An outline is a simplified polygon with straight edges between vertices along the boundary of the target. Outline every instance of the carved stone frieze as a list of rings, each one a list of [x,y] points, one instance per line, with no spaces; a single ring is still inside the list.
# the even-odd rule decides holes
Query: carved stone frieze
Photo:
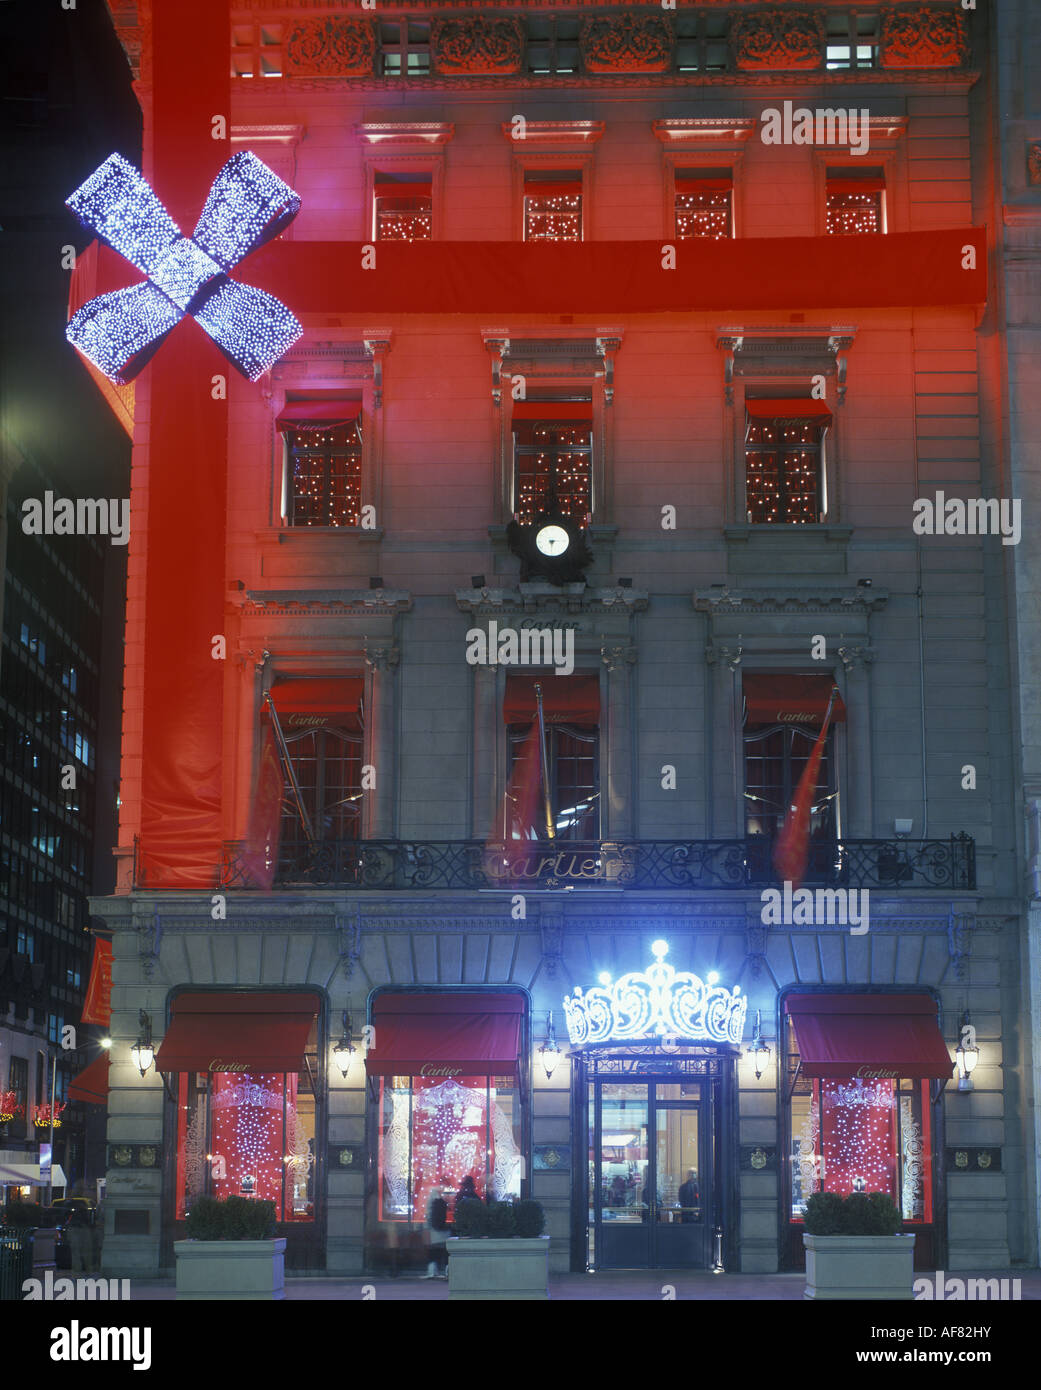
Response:
[[[432,28],[432,57],[435,70],[440,74],[493,75],[515,74],[521,71],[524,49],[524,32],[519,20],[511,17],[490,19],[482,16],[436,20]]]
[[[670,70],[674,45],[673,31],[664,15],[630,12],[585,20],[580,31],[580,46],[585,70],[590,73],[628,72],[639,73],[662,73]]]
[[[916,6],[883,13],[881,33],[881,66],[891,69],[961,66],[968,56],[967,28],[964,15],[958,11],[926,6]]]
[[[375,71],[376,39],[374,26],[368,21],[332,16],[303,20],[294,24],[287,37],[285,55],[287,77],[323,77],[372,76]]]
[[[743,70],[783,70],[810,69],[822,66],[825,29],[822,15],[817,12],[769,10],[757,13],[742,14],[735,18],[730,28],[730,40],[737,67]]]

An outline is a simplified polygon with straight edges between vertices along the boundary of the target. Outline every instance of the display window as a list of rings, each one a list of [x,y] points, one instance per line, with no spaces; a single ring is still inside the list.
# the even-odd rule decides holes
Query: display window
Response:
[[[379,1141],[378,1145],[379,1221],[424,1223],[433,1191],[439,1189],[448,1203],[450,1221],[457,1196],[467,1178],[472,1179],[477,1197],[498,1201],[520,1198],[523,1166],[520,1096],[515,1078],[483,1075],[437,1076],[408,1075],[379,1077]]]

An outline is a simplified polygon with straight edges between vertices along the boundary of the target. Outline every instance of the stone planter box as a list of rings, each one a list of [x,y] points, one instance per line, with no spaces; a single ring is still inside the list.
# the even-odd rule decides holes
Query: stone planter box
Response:
[[[531,1238],[449,1238],[446,1243],[449,1254],[449,1300],[548,1300],[548,1270],[549,1236]]]
[[[183,1240],[174,1242],[176,1262],[176,1299],[181,1300],[260,1300],[271,1301],[285,1299],[284,1268],[285,1237],[268,1240],[217,1241]]]
[[[803,1241],[806,1252],[806,1281],[805,1298],[831,1300],[913,1300],[913,1257],[915,1238],[914,1234],[898,1234],[891,1236],[816,1236],[803,1232]]]

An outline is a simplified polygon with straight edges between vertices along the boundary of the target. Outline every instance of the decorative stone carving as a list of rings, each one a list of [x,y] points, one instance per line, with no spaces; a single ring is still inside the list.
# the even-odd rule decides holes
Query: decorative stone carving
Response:
[[[1029,141],[1027,145],[1027,170],[1029,183],[1034,186],[1041,186],[1041,141]]]
[[[968,55],[967,29],[964,15],[959,11],[917,6],[883,14],[881,32],[881,67],[893,69],[961,66]]]
[[[290,31],[286,46],[286,70],[289,77],[329,77],[372,76],[375,69],[376,39],[374,27],[367,21],[330,16],[297,22]]]
[[[663,15],[626,13],[584,20],[580,35],[580,45],[585,70],[589,73],[662,73],[670,70],[674,45],[673,30]]]
[[[629,645],[614,645],[612,646],[604,646],[601,651],[602,661],[607,668],[609,673],[616,673],[623,670],[629,665],[635,664],[637,659],[637,649]]]
[[[781,70],[812,69],[822,66],[825,35],[823,17],[818,13],[773,10],[755,14],[738,15],[731,24],[730,39],[737,67],[743,70]]]
[[[492,75],[515,74],[521,71],[524,47],[524,34],[520,21],[514,17],[492,18],[478,17],[436,20],[432,29],[432,54],[435,71],[443,75]]]

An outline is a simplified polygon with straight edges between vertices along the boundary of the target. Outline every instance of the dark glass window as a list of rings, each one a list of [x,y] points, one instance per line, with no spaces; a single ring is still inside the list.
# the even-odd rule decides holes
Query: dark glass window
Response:
[[[600,838],[599,789],[599,730],[594,725],[546,725],[547,782],[556,838],[565,840],[594,841]],[[509,784],[515,791],[526,779],[538,780],[538,769],[528,764],[540,755],[529,724],[509,726]],[[519,810],[520,798],[508,799],[505,839],[548,839],[544,799],[541,787],[535,800],[534,824],[526,824],[524,813]]]
[[[811,524],[824,520],[823,453],[822,447],[825,427],[819,419],[785,417],[774,419],[749,418],[746,429],[746,509],[748,522],[756,524]]]
[[[555,493],[561,512],[583,524],[587,523],[592,511],[592,444],[591,421],[554,421],[549,403],[546,421],[516,420],[513,425],[514,445],[514,486],[513,509],[517,520],[522,524],[530,524],[538,512],[545,509],[551,494]]]
[[[354,421],[332,428],[287,430],[286,435],[289,458],[289,485],[287,491],[287,523],[292,526],[327,527],[352,527],[360,524],[361,496],[362,442],[359,421]]]

